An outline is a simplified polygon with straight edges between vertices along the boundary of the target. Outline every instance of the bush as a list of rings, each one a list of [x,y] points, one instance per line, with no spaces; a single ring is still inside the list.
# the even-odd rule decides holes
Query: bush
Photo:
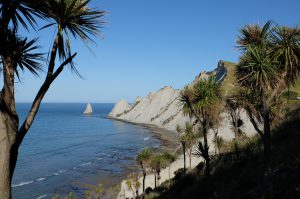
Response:
[[[174,178],[175,183],[176,182],[180,180],[180,178],[181,180],[184,175],[184,168],[182,168],[178,169],[178,170],[174,172],[175,177]]]
[[[148,187],[145,189],[145,193],[148,194],[154,190],[150,187]]]

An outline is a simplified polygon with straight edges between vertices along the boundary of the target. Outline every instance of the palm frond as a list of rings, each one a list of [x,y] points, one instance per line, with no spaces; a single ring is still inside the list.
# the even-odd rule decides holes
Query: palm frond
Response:
[[[187,87],[186,87],[181,91],[180,95],[179,100],[181,104],[183,107],[183,114],[190,117],[190,119],[193,115],[193,105],[194,107],[192,100],[192,96],[193,94],[191,88]]]
[[[211,76],[207,79],[202,79],[200,80],[194,85],[193,90],[192,102],[194,103],[197,108],[197,110],[199,110],[205,107],[207,107],[214,104],[215,102],[223,100],[222,99],[221,85],[216,81],[216,80],[214,76]]]
[[[34,28],[35,28],[36,24],[36,20],[35,17],[38,17],[43,18],[43,14],[41,9],[44,5],[44,1],[32,0],[0,0],[0,11],[1,19],[4,24],[9,25],[10,21],[11,23],[12,21],[13,29],[18,29],[20,23],[25,29],[29,30],[29,25]]]
[[[19,70],[24,71],[25,69],[29,70],[32,74],[37,75],[38,75],[38,71],[42,71],[42,67],[41,63],[44,59],[42,53],[38,53],[37,51],[39,48],[36,44],[38,39],[34,39],[29,41],[25,38],[26,39],[16,36],[12,31],[8,31],[10,32],[7,32],[7,39],[5,40],[1,40],[1,44],[0,45],[5,47],[5,50],[4,48],[0,48],[0,55],[2,55],[8,52],[11,56],[12,63],[14,67],[14,71],[19,79]]]
[[[261,92],[264,89],[270,89],[274,88],[277,84],[279,80],[279,71],[276,64],[276,61],[272,60],[269,53],[260,47],[252,47],[248,46],[245,54],[241,58],[240,62],[237,67],[235,74],[240,85],[244,86],[248,86],[254,89],[259,88]]]
[[[105,22],[102,19],[106,12],[95,9],[92,9],[88,7],[90,0],[47,0],[44,8],[43,13],[45,13],[46,17],[53,20],[47,25],[42,28],[47,28],[52,26],[56,26],[58,30],[59,39],[58,48],[58,53],[61,60],[66,59],[66,57],[70,57],[72,55],[71,48],[71,40],[70,36],[76,39],[78,37],[83,41],[86,46],[93,41],[93,37],[94,37],[100,34],[100,28],[102,28]],[[79,73],[75,67],[74,62],[70,62],[70,66],[72,71],[79,75]]]
[[[264,46],[268,45],[269,37],[271,33],[272,27],[272,21],[267,21],[262,27],[256,24],[252,25],[247,25],[240,30],[240,35],[239,35],[237,40],[238,48],[243,51],[245,51],[247,47],[252,46]]]
[[[296,80],[298,76],[300,73],[300,31],[297,27],[291,28],[287,27],[283,27],[277,26],[274,30],[272,34],[271,41],[272,47],[271,45],[271,50],[272,58],[277,60],[280,65],[281,69],[287,71],[286,80],[287,83],[289,83],[293,84]]]

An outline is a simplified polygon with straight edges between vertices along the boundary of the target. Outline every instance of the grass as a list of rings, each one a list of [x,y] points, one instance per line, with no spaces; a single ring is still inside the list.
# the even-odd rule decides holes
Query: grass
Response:
[[[235,83],[236,85],[236,80],[234,75],[235,71],[235,67],[236,65],[234,63],[226,61],[224,61],[224,66],[226,67],[227,71],[227,75],[223,81],[222,84],[222,89],[224,92],[224,96],[228,95],[236,86]]]
[[[225,66],[227,70],[227,75],[223,82],[222,83],[222,87],[225,93],[225,95],[229,93],[229,92],[235,88],[236,84],[236,79],[234,75],[235,71],[235,68],[236,64],[232,62],[227,61],[223,61]],[[295,82],[294,86],[291,87],[290,90],[293,91],[297,92],[299,95],[300,97],[300,78]]]

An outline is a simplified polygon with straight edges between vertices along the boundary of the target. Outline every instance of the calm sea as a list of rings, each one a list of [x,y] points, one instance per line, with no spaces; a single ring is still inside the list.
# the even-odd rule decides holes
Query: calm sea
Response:
[[[120,181],[129,167],[135,163],[136,154],[144,147],[158,147],[160,142],[147,128],[118,121],[106,119],[107,114],[111,111],[113,104],[92,104],[94,111],[93,116],[85,116],[82,114],[85,108],[86,104],[50,103],[41,104],[40,110],[33,125],[23,143],[20,150],[16,169],[13,179],[13,199],[20,199],[51,198],[55,194],[66,194],[70,192],[76,193],[79,198],[83,196],[87,184],[99,184],[97,183],[109,184]],[[24,103],[19,103],[17,107],[21,122],[30,108],[30,104]]]

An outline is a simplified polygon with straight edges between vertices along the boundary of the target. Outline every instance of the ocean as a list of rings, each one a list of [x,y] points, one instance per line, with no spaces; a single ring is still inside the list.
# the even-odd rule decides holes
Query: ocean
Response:
[[[111,110],[114,104],[92,104],[94,112],[93,116],[87,116],[83,115],[86,104],[74,103],[45,103],[41,105],[40,110],[29,132],[21,146],[17,164],[12,183],[14,199],[22,199],[51,198],[56,194],[66,195],[67,193],[72,192],[79,198],[83,198],[88,185],[92,185],[103,184],[107,186],[120,182],[128,171],[136,163],[135,159],[138,152],[145,147],[160,147],[160,141],[150,130],[145,127],[105,118]],[[30,103],[18,103],[17,109],[22,123],[30,107]]]

